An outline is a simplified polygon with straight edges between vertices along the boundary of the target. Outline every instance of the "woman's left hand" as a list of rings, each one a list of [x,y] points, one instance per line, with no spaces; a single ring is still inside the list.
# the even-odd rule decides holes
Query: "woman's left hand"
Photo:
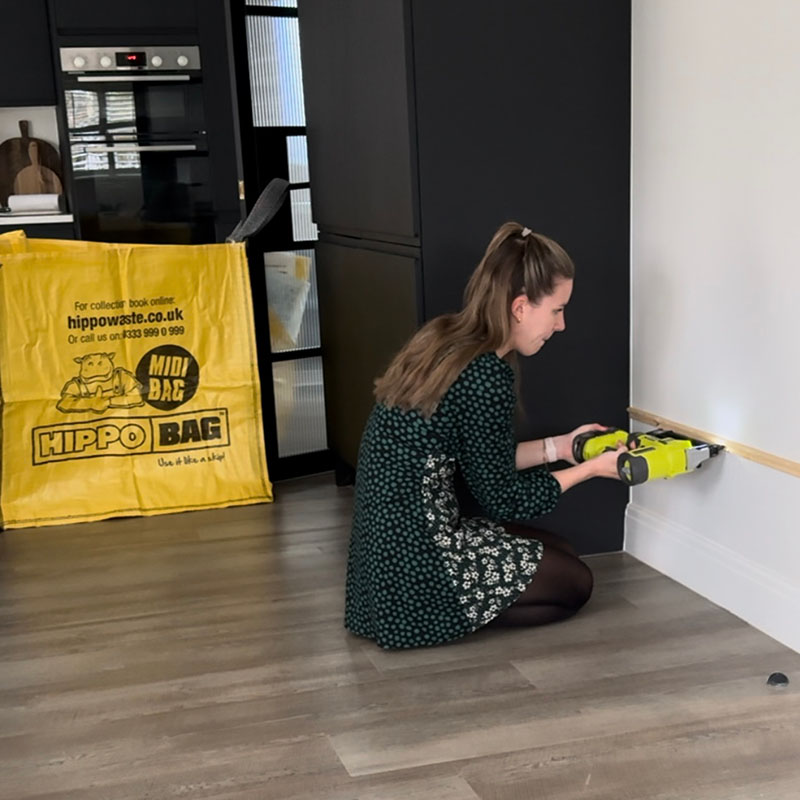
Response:
[[[554,437],[554,439],[559,460],[562,460],[574,465],[578,464],[573,455],[573,442],[576,436],[582,433],[595,430],[602,431],[610,430],[607,426],[596,423],[590,423],[579,426],[569,433]]]

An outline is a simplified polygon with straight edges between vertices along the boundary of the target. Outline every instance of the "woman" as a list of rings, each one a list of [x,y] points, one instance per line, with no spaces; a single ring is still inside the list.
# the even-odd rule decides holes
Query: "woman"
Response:
[[[377,403],[365,427],[358,460],[354,514],[347,577],[345,626],[352,632],[372,639],[385,648],[433,645],[455,639],[492,622],[515,625],[537,625],[569,618],[588,600],[592,589],[592,574],[565,539],[509,522],[550,513],[565,490],[591,477],[616,477],[617,451],[552,473],[543,465],[550,461],[572,461],[572,440],[577,433],[603,426],[587,424],[566,435],[516,444],[513,429],[515,371],[508,362],[517,354],[533,356],[555,332],[565,330],[564,311],[571,295],[574,273],[572,260],[557,243],[511,221],[498,229],[467,286],[463,311],[432,319],[411,338],[376,384]],[[455,466],[460,469],[473,495],[491,518],[461,516],[454,489]]]

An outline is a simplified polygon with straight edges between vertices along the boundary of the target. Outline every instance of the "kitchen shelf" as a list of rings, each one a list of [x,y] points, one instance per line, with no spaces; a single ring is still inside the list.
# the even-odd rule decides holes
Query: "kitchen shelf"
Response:
[[[71,223],[74,219],[72,214],[18,214],[0,213],[0,226],[7,227],[19,225]]]

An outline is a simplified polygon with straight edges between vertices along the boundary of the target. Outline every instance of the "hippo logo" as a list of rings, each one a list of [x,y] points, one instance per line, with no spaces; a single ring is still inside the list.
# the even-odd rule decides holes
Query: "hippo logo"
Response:
[[[73,413],[90,411],[99,414],[106,412],[109,408],[131,408],[144,405],[142,386],[133,373],[122,367],[113,366],[114,353],[97,352],[74,358],[79,367],[78,375],[67,382],[61,390],[61,396],[56,406],[62,413]]]

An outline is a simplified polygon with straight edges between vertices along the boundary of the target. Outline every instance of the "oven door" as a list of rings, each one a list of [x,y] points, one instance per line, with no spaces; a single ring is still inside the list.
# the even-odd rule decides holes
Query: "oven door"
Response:
[[[101,241],[171,243],[202,243],[214,241],[214,220],[210,171],[199,75],[138,75],[65,75],[65,101],[73,184],[73,196],[82,238]]]

